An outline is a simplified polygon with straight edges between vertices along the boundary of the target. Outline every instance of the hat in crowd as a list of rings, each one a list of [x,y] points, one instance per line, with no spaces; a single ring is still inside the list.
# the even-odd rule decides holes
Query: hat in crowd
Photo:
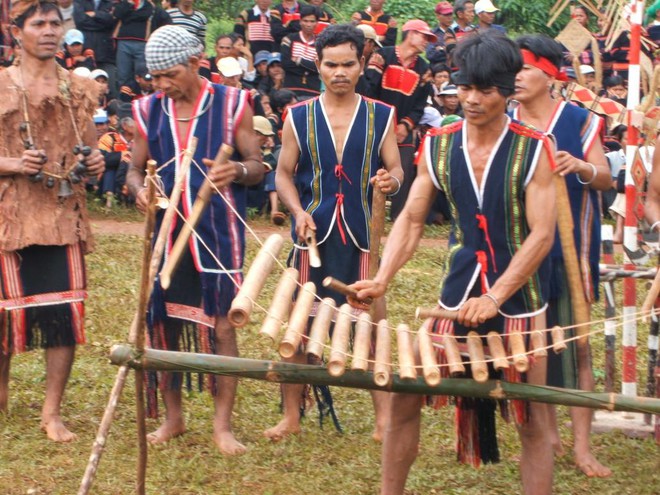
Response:
[[[500,10],[494,6],[491,0],[478,0],[474,5],[475,10],[475,14],[479,14],[484,12],[488,13],[492,13],[496,12]]]
[[[93,118],[95,124],[100,124],[107,123],[108,121],[108,115],[106,111],[100,108],[95,111]]]
[[[363,34],[365,38],[374,41],[377,46],[382,47],[382,45],[378,38],[378,36],[374,28],[370,25],[365,24],[361,24],[356,26]]]
[[[451,4],[449,2],[445,1],[440,1],[435,7],[435,13],[438,14],[442,14],[446,15],[453,14],[453,8]]]
[[[231,77],[241,75],[243,72],[237,59],[233,57],[225,57],[220,59],[217,63],[217,67],[219,72],[225,77]]]
[[[254,64],[255,66],[263,62],[268,62],[271,53],[265,50],[260,50],[255,54],[254,59]]]
[[[87,67],[82,66],[75,68],[72,72],[72,74],[74,74],[80,77],[82,77],[89,80],[91,72]]]
[[[272,52],[274,53],[270,53],[268,60],[268,65],[270,65],[273,63],[278,62],[276,63],[281,63],[281,53],[277,52]]]
[[[425,35],[433,42],[437,42],[437,36],[433,33],[428,25],[425,21],[417,19],[408,21],[404,24],[402,30],[403,32],[412,31],[416,31],[421,33]]]
[[[454,115],[448,115],[443,118],[441,122],[440,126],[444,126],[452,124],[459,121],[463,120],[460,116],[456,115],[452,114]]]
[[[146,64],[150,72],[170,69],[177,65],[187,63],[190,57],[202,55],[203,50],[203,46],[197,37],[180,26],[172,25],[166,25],[159,28],[152,33],[147,42],[145,48],[145,56]]]
[[[453,96],[457,95],[457,88],[455,85],[451,84],[446,84],[442,89],[439,94],[441,96]]]
[[[90,79],[95,80],[99,78],[100,77],[104,77],[106,80],[110,78],[109,77],[107,72],[101,69],[96,69],[92,71],[91,72],[89,76]]]
[[[573,67],[567,67],[565,70],[566,76],[571,79],[577,79],[575,71]]]
[[[261,116],[253,116],[253,127],[254,131],[266,136],[270,136],[274,135],[274,131],[273,131],[271,122],[265,117]]]
[[[72,45],[77,43],[84,44],[84,36],[82,32],[76,29],[71,29],[66,32],[64,39],[64,43],[67,45]]]
[[[135,75],[142,78],[146,80],[150,80],[152,79],[152,75],[150,74],[149,70],[146,65],[142,64],[138,64],[135,69]]]
[[[431,106],[424,107],[424,112],[419,122],[420,125],[427,125],[431,127],[440,127],[442,118],[440,112],[435,108]]]
[[[595,72],[594,68],[592,66],[582,64],[584,65],[580,65],[579,69],[581,74],[583,75],[590,74],[594,74]]]

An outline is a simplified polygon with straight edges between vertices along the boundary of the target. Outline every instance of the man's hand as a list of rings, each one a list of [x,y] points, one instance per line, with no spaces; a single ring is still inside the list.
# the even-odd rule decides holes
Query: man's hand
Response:
[[[312,229],[310,230],[316,231],[316,226],[314,221],[311,215],[305,211],[301,209],[298,213],[295,214],[296,232],[299,242],[303,242],[306,238],[306,233],[307,229]]]
[[[482,296],[468,299],[459,310],[457,320],[460,324],[474,328],[488,320],[498,315],[498,307],[497,303],[488,297]]]
[[[395,133],[397,139],[397,143],[400,144],[405,141],[405,140],[409,134],[408,129],[405,125],[400,123],[396,127]]]
[[[395,194],[399,190],[400,186],[400,182],[390,174],[387,170],[383,169],[379,169],[374,177],[371,178],[371,183],[373,187],[378,187],[383,194],[387,195],[391,194]]]
[[[83,162],[87,166],[86,174],[89,176],[95,176],[101,174],[105,171],[105,161],[103,156],[101,152],[97,149],[93,149],[89,155],[85,156],[81,154],[77,155],[77,158]]]
[[[230,185],[233,181],[238,180],[242,177],[242,171],[245,165],[241,166],[238,162],[228,160],[227,162],[219,164],[215,164],[213,160],[204,157],[203,162],[209,169],[208,177],[211,181],[218,189],[222,189]]]
[[[348,286],[357,291],[357,298],[347,297],[347,302],[354,307],[363,310],[368,310],[370,306],[363,302],[364,300],[370,297],[375,301],[378,298],[384,296],[387,288],[388,287],[384,284],[375,280],[360,280]]]
[[[565,151],[558,151],[556,155],[556,168],[554,172],[562,176],[572,173],[577,173],[587,178],[582,180],[586,182],[593,178],[592,176],[594,169],[588,163],[573,156],[569,153]]]
[[[47,157],[44,150],[25,150],[19,160],[18,158],[15,174],[31,176],[37,174],[43,167],[47,161]]]

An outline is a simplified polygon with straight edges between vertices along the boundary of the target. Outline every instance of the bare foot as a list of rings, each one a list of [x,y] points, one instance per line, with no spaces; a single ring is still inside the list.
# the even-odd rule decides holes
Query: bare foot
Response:
[[[284,418],[274,427],[264,431],[264,436],[268,438],[273,441],[279,441],[283,439],[287,436],[293,434],[299,434],[301,431],[299,422],[293,422],[288,420]]]
[[[213,438],[216,445],[222,454],[227,455],[240,455],[245,453],[247,449],[244,445],[238,442],[231,431],[222,431],[218,432],[214,432]]]
[[[147,435],[147,441],[153,445],[162,444],[167,442],[172,439],[185,433],[186,429],[183,420],[168,420],[166,419],[157,430]]]
[[[76,440],[77,435],[68,430],[62,421],[61,417],[57,416],[53,416],[47,419],[42,419],[41,428],[47,435],[50,440],[57,442],[70,442]]]
[[[599,462],[590,451],[585,454],[580,455],[576,454],[575,459],[577,467],[588,477],[598,477],[603,478],[608,477],[613,473],[610,469]]]
[[[553,449],[554,455],[558,457],[563,457],[565,454],[565,450],[560,440],[555,442],[554,439],[551,443],[551,445]]]
[[[374,429],[373,433],[372,434],[372,438],[375,442],[380,443],[383,441],[385,428],[382,426],[377,424]]]

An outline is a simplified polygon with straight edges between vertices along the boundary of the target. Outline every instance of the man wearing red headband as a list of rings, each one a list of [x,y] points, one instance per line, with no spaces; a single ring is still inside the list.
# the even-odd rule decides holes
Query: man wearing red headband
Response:
[[[597,191],[611,189],[611,175],[602,148],[599,133],[603,124],[600,118],[584,109],[552,98],[550,89],[556,79],[566,80],[559,69],[562,59],[562,47],[549,37],[541,35],[521,36],[517,41],[523,55],[524,67],[517,75],[515,98],[521,103],[514,113],[515,118],[555,136],[558,149],[555,172],[565,177],[573,216],[575,243],[580,267],[585,299],[590,305],[597,297],[600,245],[600,211]],[[574,346],[560,355],[549,353],[548,376],[550,385],[593,390],[594,382],[588,347],[582,348]],[[565,275],[564,255],[557,235],[551,252],[552,276],[547,325],[573,326],[571,302]],[[574,434],[574,450],[576,463],[586,475],[599,477],[608,476],[612,472],[597,461],[591,452],[589,442],[592,414],[590,409],[571,408]],[[556,426],[556,416],[551,408],[555,426],[553,430],[555,450],[562,450]]]

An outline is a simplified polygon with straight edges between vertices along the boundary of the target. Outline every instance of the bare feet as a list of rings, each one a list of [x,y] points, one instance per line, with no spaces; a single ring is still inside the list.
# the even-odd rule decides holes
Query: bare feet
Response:
[[[284,418],[274,427],[269,429],[264,432],[264,436],[268,438],[273,441],[279,441],[283,439],[287,436],[293,434],[299,434],[301,430],[299,422],[294,422]]]
[[[214,432],[213,438],[216,445],[222,454],[227,455],[240,455],[246,452],[247,448],[242,444],[238,442],[231,431],[221,431],[217,432]]]
[[[153,445],[162,444],[167,442],[172,439],[185,433],[186,429],[183,420],[170,420],[166,419],[157,430],[147,435],[147,441]]]
[[[47,419],[42,419],[41,426],[42,430],[46,433],[49,439],[56,442],[70,442],[76,440],[77,435],[68,430],[62,421],[61,417],[57,416],[52,416]]]
[[[565,454],[565,450],[561,442],[561,440],[557,439],[556,441],[553,437],[551,444],[554,454],[558,457],[563,457]]]
[[[586,453],[579,455],[576,452],[575,461],[577,466],[587,477],[598,477],[603,478],[608,477],[613,473],[610,469],[599,462],[590,451]]]
[[[382,443],[384,437],[385,427],[386,426],[382,425],[376,424],[376,425],[372,434],[372,438],[375,442],[380,443]]]

